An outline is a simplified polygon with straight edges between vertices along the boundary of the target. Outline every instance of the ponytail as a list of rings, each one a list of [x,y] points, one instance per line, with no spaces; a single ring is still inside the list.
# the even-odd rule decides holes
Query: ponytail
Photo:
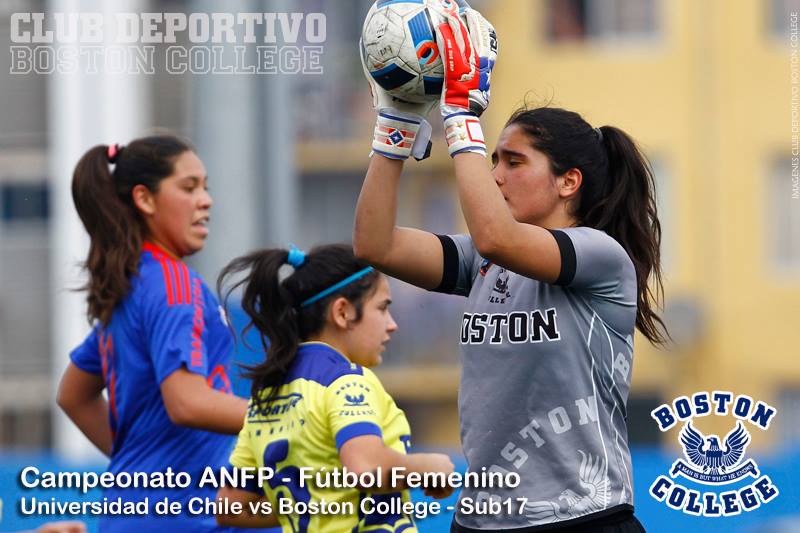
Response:
[[[561,108],[520,109],[513,113],[505,126],[518,125],[529,136],[534,147],[548,156],[553,174],[560,176],[575,167],[581,171],[583,179],[572,213],[578,224],[603,231],[620,243],[632,260],[637,276],[637,307],[636,326],[648,340],[655,344],[664,344],[668,338],[667,328],[654,309],[663,301],[663,287],[660,260],[661,227],[657,214],[654,177],[650,165],[633,140],[624,131],[612,126],[593,128],[578,114]]]
[[[109,322],[115,306],[130,289],[129,277],[136,272],[142,241],[142,229],[131,205],[122,201],[117,195],[106,154],[109,147],[96,145],[82,157],[75,168],[72,184],[73,201],[79,216],[90,237],[88,256],[84,264],[89,273],[89,280],[84,288],[87,292],[88,316],[91,321],[96,319],[105,324]]]
[[[636,326],[648,340],[656,344],[665,344],[668,335],[665,324],[653,309],[663,298],[663,285],[660,261],[661,226],[658,218],[655,194],[655,182],[651,166],[631,137],[621,130],[612,126],[604,126],[600,128],[608,160],[608,170],[607,179],[598,199],[594,203],[581,199],[578,215],[581,224],[604,231],[620,243],[631,258],[637,274],[637,311]],[[647,283],[652,278],[654,284]]]
[[[295,357],[300,338],[298,328],[297,312],[293,305],[293,300],[291,296],[279,281],[279,270],[286,262],[289,253],[285,250],[274,249],[257,251],[235,259],[222,270],[218,282],[218,293],[222,294],[225,281],[230,277],[249,270],[249,274],[228,288],[223,299],[223,305],[227,308],[230,294],[239,287],[244,287],[241,299],[241,307],[251,320],[242,331],[243,335],[254,327],[259,333],[260,342],[267,356],[266,360],[259,364],[245,367],[245,377],[252,380],[251,396],[256,403],[259,399],[259,392],[270,387],[274,387],[268,399],[272,399]]]
[[[366,263],[356,259],[349,245],[324,245],[314,248],[302,261],[291,260],[297,265],[292,273],[284,278],[279,274],[282,267],[288,268],[290,251],[282,249],[259,250],[233,260],[222,270],[216,287],[226,309],[231,293],[242,287],[241,306],[250,319],[242,333],[246,333],[254,327],[257,331],[267,358],[262,363],[244,367],[246,377],[252,380],[251,396],[254,406],[268,405],[274,398],[280,385],[284,383],[296,355],[299,344],[320,333],[324,327],[329,303],[339,297],[346,297],[356,308],[356,323],[361,319],[364,299],[376,288],[379,272],[369,272],[317,299],[321,293],[367,267]],[[231,284],[231,279],[244,273],[243,277]]]
[[[172,136],[154,136],[135,140],[125,147],[99,145],[92,148],[80,159],[73,173],[72,186],[73,201],[79,216],[90,238],[89,252],[84,265],[89,274],[89,279],[83,289],[87,290],[88,316],[90,321],[98,320],[107,325],[116,306],[130,291],[130,277],[136,273],[146,228],[133,202],[131,191],[136,185],[142,184],[155,193],[160,181],[172,174],[174,160],[182,153],[191,149],[188,144]]]

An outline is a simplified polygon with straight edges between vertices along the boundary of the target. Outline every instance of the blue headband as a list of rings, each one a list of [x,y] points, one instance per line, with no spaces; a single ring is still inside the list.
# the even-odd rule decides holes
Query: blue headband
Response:
[[[363,277],[373,271],[373,267],[369,266],[355,273],[334,285],[307,299],[300,304],[300,308],[305,307],[331,294],[345,286]]]
[[[299,249],[295,245],[291,245],[286,262],[296,269],[303,265],[305,261],[305,253]]]

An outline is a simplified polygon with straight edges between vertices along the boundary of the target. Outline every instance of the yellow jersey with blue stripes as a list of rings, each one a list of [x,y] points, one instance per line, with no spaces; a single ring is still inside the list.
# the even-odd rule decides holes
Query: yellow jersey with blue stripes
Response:
[[[319,532],[344,533],[417,533],[411,516],[400,514],[361,513],[361,499],[369,497],[378,502],[397,500],[391,508],[398,510],[400,502],[411,500],[407,490],[386,494],[370,494],[355,488],[317,487],[313,482],[300,484],[300,467],[309,467],[315,472],[343,468],[338,453],[342,445],[350,439],[364,435],[375,435],[381,437],[385,445],[401,453],[406,453],[410,443],[410,428],[403,411],[398,408],[373,372],[351,362],[343,355],[327,344],[314,342],[301,344],[285,381],[269,405],[255,408],[252,401],[230,461],[233,468],[266,467],[274,469],[275,475],[259,491],[263,490],[277,512],[278,498],[290,498],[296,502],[319,504],[324,501],[328,509],[353,509],[351,514],[309,514],[279,515],[282,530],[287,533]]]

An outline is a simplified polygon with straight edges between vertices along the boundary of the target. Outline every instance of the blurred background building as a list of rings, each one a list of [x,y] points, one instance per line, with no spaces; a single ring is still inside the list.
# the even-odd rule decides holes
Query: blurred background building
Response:
[[[651,409],[680,395],[705,390],[731,390],[775,405],[779,413],[769,431],[753,435],[752,451],[778,456],[800,443],[800,200],[792,197],[790,13],[800,11],[800,0],[501,0],[474,1],[500,34],[500,58],[493,78],[492,105],[483,122],[491,147],[510,112],[520,105],[552,105],[578,111],[593,125],[617,125],[637,139],[654,164],[664,237],[665,317],[676,343],[660,351],[637,337],[629,416],[630,441],[637,449],[676,452],[675,432],[661,434],[649,416]],[[370,0],[237,1],[220,4],[202,0],[126,0],[113,6],[116,11],[185,12],[324,12],[327,22],[322,75],[244,76],[171,75],[162,70],[122,81],[87,75],[74,84],[57,75],[9,75],[9,54],[0,54],[0,447],[3,453],[54,450],[69,457],[85,457],[86,445],[64,422],[53,403],[54,385],[66,363],[66,354],[87,329],[81,295],[68,292],[81,284],[75,270],[87,243],[69,236],[80,230],[67,190],[71,171],[79,156],[95,143],[122,142],[160,127],[191,138],[208,168],[214,204],[209,245],[189,262],[211,282],[223,264],[251,248],[293,242],[307,249],[315,243],[350,240],[354,208],[366,165],[374,117],[355,47]],[[409,416],[417,444],[458,451],[458,330],[462,301],[394,283],[394,312],[400,326],[379,374]],[[450,163],[439,130],[430,161],[408,163],[401,188],[400,223],[443,233],[464,231]],[[111,8],[99,1],[6,0],[0,4],[0,39],[9,44],[9,17],[13,12],[102,11]],[[728,421],[703,420],[703,431],[726,434]],[[124,84],[125,100],[102,92],[110,84]],[[798,502],[797,482],[782,493]],[[638,471],[640,485],[651,481]]]

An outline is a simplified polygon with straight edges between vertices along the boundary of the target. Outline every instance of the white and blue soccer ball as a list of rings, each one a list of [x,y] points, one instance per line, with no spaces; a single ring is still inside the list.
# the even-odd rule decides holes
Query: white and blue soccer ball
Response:
[[[444,77],[444,69],[436,39],[435,26],[443,20],[437,9],[442,0],[377,0],[369,10],[363,26],[361,42],[361,51],[367,71],[379,85],[397,99],[408,102],[420,103],[438,99],[441,93]]]

